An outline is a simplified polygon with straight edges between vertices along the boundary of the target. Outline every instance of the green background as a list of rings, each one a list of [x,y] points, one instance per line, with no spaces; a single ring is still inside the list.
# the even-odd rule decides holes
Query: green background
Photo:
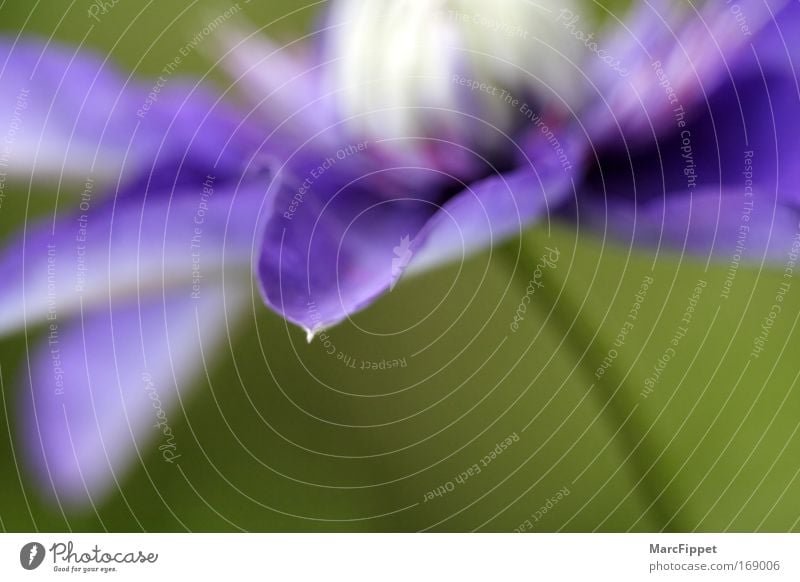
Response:
[[[554,222],[457,265],[403,283],[373,307],[328,334],[338,351],[366,361],[407,357],[408,368],[390,371],[352,371],[266,309],[238,329],[232,353],[219,353],[209,379],[199,383],[184,409],[169,414],[183,457],[179,468],[163,462],[155,449],[123,479],[123,489],[87,512],[63,511],[45,501],[30,482],[17,449],[19,381],[27,338],[17,336],[0,342],[2,388],[0,430],[0,528],[6,531],[122,531],[245,530],[276,531],[473,530],[510,531],[521,526],[533,531],[783,531],[800,529],[800,460],[797,328],[800,283],[793,284],[761,358],[750,360],[750,349],[782,280],[782,270],[751,265],[738,271],[729,300],[720,297],[728,266],[618,245]],[[51,36],[110,54],[121,66],[143,75],[154,74],[225,4],[121,1],[96,24],[86,16],[89,3],[6,2],[0,10],[0,25],[9,34]],[[290,1],[241,5],[265,32],[284,42],[305,33],[317,12]],[[0,213],[0,232],[5,241],[27,218],[54,213],[52,192],[11,189]],[[691,325],[651,396],[642,398],[643,383],[669,344],[699,278],[708,282]],[[561,250],[558,267],[549,270],[516,334],[508,328],[545,245]],[[610,349],[644,277],[654,277],[638,319],[608,372],[598,382],[594,373]],[[520,439],[475,474],[442,496],[424,497],[477,463],[514,432]],[[183,62],[185,74],[206,74],[210,63],[198,50]],[[408,333],[390,334],[413,323]]]

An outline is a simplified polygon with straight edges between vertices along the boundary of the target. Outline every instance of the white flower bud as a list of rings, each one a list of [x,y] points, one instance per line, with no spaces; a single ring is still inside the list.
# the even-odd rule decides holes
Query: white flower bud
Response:
[[[581,48],[557,21],[559,12],[572,4],[563,0],[491,0],[342,0],[332,3],[325,57],[335,60],[327,81],[337,94],[337,102],[343,117],[352,116],[351,124],[358,130],[376,137],[433,136],[472,142],[484,140],[487,136],[461,135],[458,128],[463,115],[448,110],[476,116],[504,132],[520,121],[520,115],[500,96],[503,91],[517,99],[539,101],[555,108],[563,107],[560,96],[571,99],[567,94],[575,85]]]

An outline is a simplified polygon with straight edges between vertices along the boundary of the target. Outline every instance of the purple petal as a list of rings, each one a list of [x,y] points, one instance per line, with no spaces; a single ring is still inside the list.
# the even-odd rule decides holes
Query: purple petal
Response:
[[[735,74],[754,74],[752,58],[747,58],[756,39],[774,34],[773,14],[780,20],[788,10],[786,0],[771,0],[737,4],[718,2],[707,3],[698,9],[672,2],[650,2],[637,5],[632,13],[602,44],[605,54],[618,60],[626,71],[624,75],[592,54],[589,61],[587,91],[596,95],[584,114],[586,127],[596,143],[620,140],[620,134],[633,141],[669,129],[674,123],[674,110],[681,105],[686,109],[697,107],[729,77],[733,68]]]
[[[419,105],[410,107],[405,114],[423,120],[428,131],[416,131],[412,127],[390,128],[397,105],[374,108],[345,108],[348,81],[336,67],[343,57],[327,42],[332,22],[324,21],[325,30],[317,37],[316,54],[303,53],[294,45],[279,46],[257,31],[231,28],[220,36],[222,56],[221,63],[232,79],[235,87],[242,89],[258,118],[264,132],[269,134],[269,152],[299,175],[306,175],[310,163],[316,167],[319,158],[336,154],[342,146],[369,143],[369,150],[361,156],[363,171],[374,171],[397,165],[427,167],[465,179],[475,179],[480,168],[468,148],[453,148],[450,142],[466,143],[475,140],[484,148],[487,141],[507,138],[486,120],[479,119],[479,112],[469,108],[463,110],[475,117],[439,106],[429,110]],[[452,118],[450,123],[442,124],[444,118]],[[402,176],[395,176],[395,181],[403,181]],[[406,180],[415,187],[424,186]]]
[[[264,250],[259,263],[259,274],[265,301],[280,314],[312,333],[339,323],[353,313],[364,308],[393,286],[408,266],[418,271],[459,258],[518,233],[549,210],[549,204],[559,204],[571,192],[569,175],[546,143],[540,140],[537,147],[539,155],[531,155],[533,166],[507,175],[496,176],[466,187],[461,193],[440,202],[424,190],[392,189],[390,180],[386,177],[379,188],[370,175],[349,184],[321,189],[334,194],[326,198],[288,188],[277,197],[273,216],[267,224]],[[399,169],[407,177],[411,170]]]
[[[605,192],[611,200],[646,202],[676,192],[725,186],[744,188],[746,178],[759,187],[761,198],[778,196],[783,203],[799,203],[800,199],[795,186],[800,178],[800,169],[795,162],[800,155],[800,140],[795,139],[800,128],[800,101],[794,79],[790,76],[773,73],[734,79],[725,83],[709,97],[708,103],[686,111],[684,126],[669,133],[664,132],[658,139],[629,150],[608,148],[601,151],[598,165],[588,177],[591,188],[598,192]],[[745,165],[753,167],[752,175],[744,175]]]
[[[678,252],[733,261],[738,265],[741,260],[758,261],[787,261],[790,253],[796,253],[800,234],[800,212],[794,207],[781,204],[770,205],[759,203],[763,192],[757,190],[751,198],[740,189],[700,189],[690,194],[670,193],[662,200],[654,200],[635,207],[631,205],[611,204],[605,210],[598,200],[582,208],[587,225],[599,230],[606,228],[616,239],[653,248],[664,248]]]
[[[221,277],[223,268],[235,269],[246,275],[258,253],[257,228],[268,185],[259,183],[243,185],[240,190],[228,184],[218,188],[211,177],[191,190],[178,193],[173,197],[155,196],[140,199],[129,197],[83,206],[77,214],[31,227],[0,256],[0,334],[55,317],[67,316],[98,302],[132,299],[141,293],[195,282],[201,288],[205,281]]]
[[[259,268],[263,296],[268,305],[292,322],[314,331],[337,323],[352,313],[364,307],[389,286],[392,271],[393,249],[405,239],[414,238],[434,210],[433,203],[416,196],[412,190],[405,196],[397,194],[383,198],[357,188],[337,193],[328,201],[309,195],[293,213],[289,195],[278,196],[274,216],[268,221]]]
[[[796,2],[781,3],[777,2],[781,6],[774,6],[773,11],[775,18],[760,31],[753,40],[754,50],[759,56],[760,64],[766,69],[777,68],[785,71],[787,66],[794,68],[800,61],[800,43],[796,33],[800,28],[800,3]]]
[[[42,489],[55,495],[59,502],[74,505],[93,503],[109,492],[134,463],[150,450],[152,441],[156,440],[163,460],[172,464],[180,463],[181,444],[190,438],[175,431],[180,418],[175,408],[203,367],[203,357],[214,352],[226,332],[226,318],[241,307],[242,297],[235,292],[225,293],[219,287],[207,289],[201,300],[194,302],[185,294],[96,311],[66,325],[54,320],[30,361],[30,391],[22,396],[28,458]]]
[[[218,37],[222,54],[221,64],[228,73],[234,84],[241,89],[271,133],[282,128],[290,135],[301,136],[306,139],[311,135],[323,131],[336,120],[332,97],[322,86],[322,73],[328,64],[323,61],[315,62],[310,60],[307,55],[299,54],[298,48],[293,46],[279,46],[259,31],[227,26]]]
[[[796,185],[800,180],[800,167],[796,162],[800,157],[800,96],[790,56],[800,44],[796,36],[786,38],[789,43],[782,52],[757,40],[753,49],[738,55],[730,64],[729,76],[718,81],[703,101],[684,108],[685,114],[669,119],[673,127],[660,130],[657,139],[640,137],[639,143],[629,149],[605,145],[595,169],[589,174],[580,202],[580,215],[583,223],[601,229],[609,226],[612,235],[626,241],[659,243],[701,254],[715,253],[723,257],[733,252],[741,224],[750,229],[746,256],[777,258],[793,246],[792,239],[797,225],[792,223],[800,203]],[[788,19],[797,22],[797,5],[781,13],[776,23],[764,25],[763,34],[777,35]],[[607,212],[608,225],[602,221]],[[745,202],[753,204],[748,211]]]
[[[507,174],[491,177],[474,184],[448,201],[427,223],[415,242],[415,254],[409,268],[410,275],[445,263],[459,260],[484,248],[490,248],[511,237],[518,236],[535,222],[552,213],[575,195],[573,179],[573,163],[579,158],[582,144],[573,133],[559,132],[560,141],[550,143],[540,128],[536,128],[519,140],[525,151],[523,168]]]
[[[242,117],[219,103],[217,98],[166,70],[155,79],[143,81],[119,74],[110,60],[63,45],[28,40],[16,41],[0,37],[0,132],[7,148],[0,162],[4,171],[13,177],[61,177],[83,181],[90,177],[107,180],[118,179],[121,174],[133,175],[157,165],[185,165],[186,173],[201,165],[203,174],[216,168],[215,174],[239,171],[260,143],[251,126],[244,126]]]

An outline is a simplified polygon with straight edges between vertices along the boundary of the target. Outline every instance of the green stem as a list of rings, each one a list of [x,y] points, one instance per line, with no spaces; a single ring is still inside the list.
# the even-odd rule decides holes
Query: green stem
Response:
[[[599,381],[587,372],[587,366],[577,366],[587,380],[587,386],[594,384],[604,396],[600,406],[607,404],[606,413],[615,427],[621,427],[616,437],[630,455],[627,461],[635,473],[642,478],[638,487],[650,506],[650,513],[660,526],[677,522],[675,518],[666,506],[661,485],[653,479],[654,468],[648,467],[648,459],[655,458],[647,453],[647,441],[639,442],[640,436],[630,422],[625,422],[631,412],[617,392],[624,382],[620,366],[611,366]],[[553,270],[544,268],[542,278],[543,287],[537,289],[537,301],[533,303],[547,316],[564,339],[562,346],[571,352],[577,361],[590,362],[601,362],[607,353],[597,341],[599,329],[588,320],[566,289],[558,295],[562,286]],[[538,258],[537,249],[524,239],[505,245],[499,249],[498,255],[514,270],[514,276],[523,288],[529,284],[529,274],[534,271]]]

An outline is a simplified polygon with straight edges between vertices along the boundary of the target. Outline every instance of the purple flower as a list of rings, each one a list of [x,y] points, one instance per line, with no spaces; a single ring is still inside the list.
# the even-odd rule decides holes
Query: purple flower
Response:
[[[118,485],[122,470],[156,442],[165,462],[180,463],[180,444],[170,425],[170,414],[248,306],[254,279],[267,305],[312,335],[367,307],[402,278],[499,243],[554,212],[619,240],[712,257],[740,256],[763,261],[786,256],[798,234],[797,198],[800,103],[794,63],[798,57],[799,3],[773,0],[743,4],[710,3],[701,9],[654,1],[637,7],[628,19],[601,33],[574,9],[552,9],[504,0],[482,13],[480,3],[461,0],[435,12],[427,2],[333,2],[309,51],[273,45],[259,35],[219,30],[225,50],[221,62],[252,106],[239,110],[167,67],[156,80],[144,81],[116,73],[106,60],[59,45],[5,40],[0,45],[0,132],[7,128],[1,160],[0,204],[7,178],[57,185],[56,215],[25,229],[0,258],[0,332],[36,327],[42,334],[28,354],[24,419],[26,452],[42,486],[63,502],[86,503]]]

